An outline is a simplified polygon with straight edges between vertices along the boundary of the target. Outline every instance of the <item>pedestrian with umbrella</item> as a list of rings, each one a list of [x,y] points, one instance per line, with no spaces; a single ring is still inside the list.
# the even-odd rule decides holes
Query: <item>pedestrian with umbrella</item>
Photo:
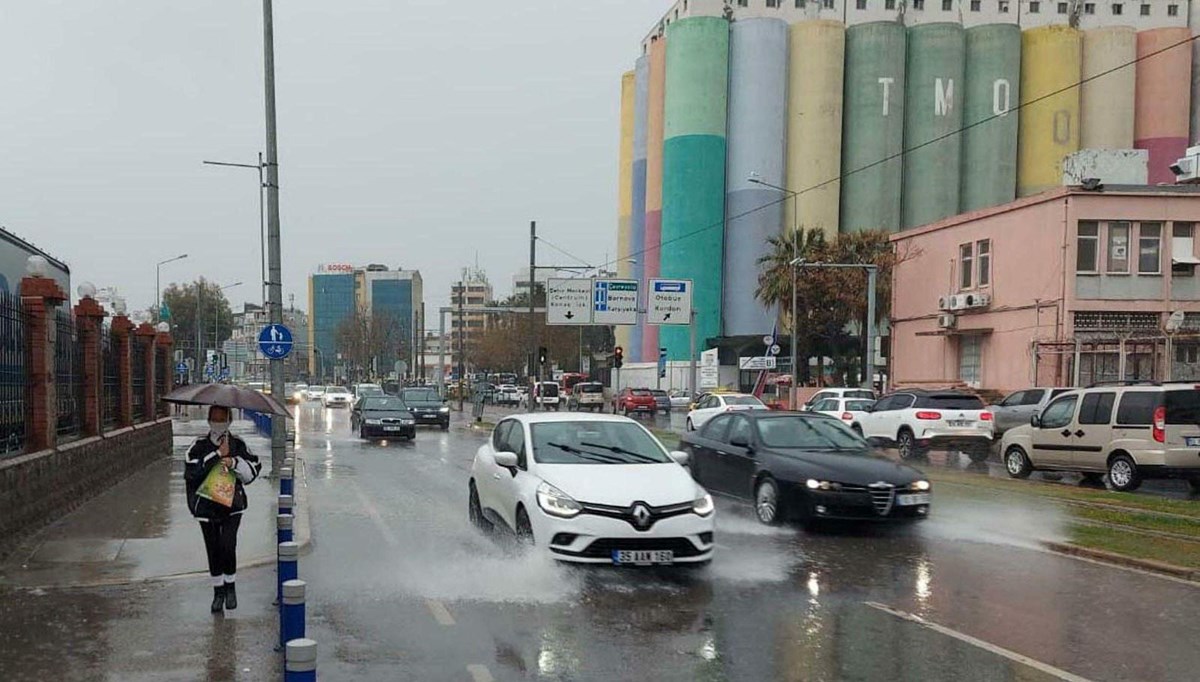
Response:
[[[254,409],[288,417],[287,409],[259,392],[228,385],[204,384],[183,387],[166,396],[163,400],[177,404],[208,405],[208,433],[195,441],[187,453],[184,474],[188,507],[201,526],[214,593],[210,611],[216,613],[237,608],[236,583],[236,561],[237,538],[241,517],[248,505],[245,487],[258,478],[262,467],[258,457],[251,453],[244,440],[229,432],[232,408]]]

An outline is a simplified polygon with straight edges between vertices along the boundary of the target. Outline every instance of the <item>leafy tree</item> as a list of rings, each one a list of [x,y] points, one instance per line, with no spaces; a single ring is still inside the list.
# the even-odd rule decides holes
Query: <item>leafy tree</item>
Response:
[[[169,310],[169,321],[177,347],[191,354],[196,345],[196,330],[198,303],[200,307],[200,330],[203,336],[201,349],[218,348],[232,335],[233,315],[229,302],[218,285],[203,278],[184,284],[173,283],[163,292],[162,301]]]

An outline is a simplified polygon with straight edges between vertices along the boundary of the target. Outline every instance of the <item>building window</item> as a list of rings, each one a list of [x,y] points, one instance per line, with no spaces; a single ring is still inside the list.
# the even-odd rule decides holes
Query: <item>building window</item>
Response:
[[[766,6],[769,8],[779,8],[779,0],[766,0]]]
[[[959,380],[970,386],[979,386],[982,380],[981,363],[982,337],[978,335],[964,335],[959,338]]]
[[[834,9],[834,0],[822,0],[822,7],[825,9]]]
[[[859,10],[865,10],[866,8],[866,0],[856,0],[856,8]]]
[[[1175,361],[1178,363],[1185,363],[1191,365],[1195,365],[1200,359],[1200,346],[1192,345],[1177,344],[1175,347]]]
[[[1111,274],[1128,274],[1130,265],[1129,250],[1130,226],[1129,222],[1109,222],[1108,227],[1107,254],[1107,262],[1106,273]]]
[[[970,7],[971,12],[979,12],[981,9],[981,0],[971,0]]]
[[[959,265],[960,277],[959,287],[961,291],[972,288],[973,280],[973,244],[969,243],[960,245],[960,261]]]
[[[1161,247],[1162,223],[1141,223],[1139,229],[1138,274],[1151,274],[1156,275],[1161,274]]]
[[[1036,14],[1040,12],[1040,1],[1034,0],[1029,3],[1029,12],[1032,14]]]
[[[1151,6],[1148,4],[1142,4],[1140,7],[1140,12],[1141,16],[1150,16],[1151,10]]]
[[[1176,276],[1190,277],[1194,274],[1198,260],[1195,253],[1194,224],[1189,222],[1174,222],[1172,229],[1172,274]]]
[[[914,10],[924,10],[924,0],[912,0],[912,3]]]
[[[1093,221],[1082,221],[1078,223],[1077,236],[1077,273],[1090,274],[1098,272],[1099,232],[1099,224]]]
[[[951,11],[953,8],[953,0],[942,0],[942,11]]]
[[[976,243],[977,277],[977,282],[980,287],[985,287],[990,285],[990,240],[981,240]]]
[[[1095,14],[1095,3],[1084,3],[1084,14],[1091,15]]]
[[[895,10],[895,0],[885,0],[885,10]]]
[[[1168,16],[1173,17],[1178,16],[1178,4],[1172,4],[1168,5],[1167,12]]]
[[[1120,16],[1123,12],[1123,6],[1120,4],[1113,4],[1111,7],[1112,14],[1115,16]]]
[[[1068,13],[1068,3],[1062,2],[1057,4],[1057,14],[1064,15]]]
[[[738,6],[741,7],[747,7],[748,5],[748,0],[738,0]]]
[[[796,8],[801,9],[805,8],[806,4],[806,0],[795,0],[795,4],[794,2]]]
[[[999,13],[1004,14],[1009,13],[1010,7],[1010,3],[1006,0],[1002,0],[998,3],[999,9]]]

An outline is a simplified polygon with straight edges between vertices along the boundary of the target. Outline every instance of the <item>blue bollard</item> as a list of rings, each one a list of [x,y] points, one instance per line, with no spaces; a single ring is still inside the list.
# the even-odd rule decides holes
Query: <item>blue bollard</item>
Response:
[[[279,514],[277,517],[277,543],[292,542],[294,538],[293,533],[293,527],[294,517],[290,514]]]
[[[285,650],[285,682],[316,682],[317,652],[317,643],[310,639],[301,638],[287,642]]]
[[[280,623],[282,643],[288,642],[305,637],[306,583],[301,580],[289,580],[283,584],[282,606]]]
[[[293,469],[288,467],[283,467],[280,471],[280,494],[294,496],[294,478]]]
[[[277,514],[293,514],[294,500],[292,494],[281,494],[278,496],[277,509]]]
[[[278,544],[277,563],[277,590],[276,599],[278,603],[282,604],[282,595],[283,585],[286,581],[298,579],[298,560],[299,546],[294,542],[283,542]]]

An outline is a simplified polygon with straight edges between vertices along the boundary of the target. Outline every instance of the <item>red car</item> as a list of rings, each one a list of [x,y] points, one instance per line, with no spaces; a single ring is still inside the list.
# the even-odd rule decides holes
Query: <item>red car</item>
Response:
[[[657,404],[654,396],[649,389],[624,388],[614,399],[613,414],[622,413],[627,416],[633,413],[641,412],[653,415],[657,410]]]

